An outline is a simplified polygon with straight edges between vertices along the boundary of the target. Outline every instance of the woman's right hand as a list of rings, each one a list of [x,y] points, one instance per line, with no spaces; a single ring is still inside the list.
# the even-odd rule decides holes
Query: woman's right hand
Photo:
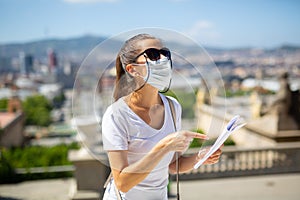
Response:
[[[183,130],[183,131],[176,132],[171,134],[167,136],[159,142],[162,142],[166,147],[170,151],[182,152],[186,151],[189,146],[191,141],[195,138],[207,140],[209,139],[207,135],[198,133],[196,132],[187,131]]]

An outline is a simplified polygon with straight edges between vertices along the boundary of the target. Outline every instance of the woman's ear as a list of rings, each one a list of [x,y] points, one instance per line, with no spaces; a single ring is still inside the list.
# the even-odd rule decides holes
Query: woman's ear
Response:
[[[125,68],[128,73],[133,76],[137,76],[140,74],[138,72],[132,64],[128,64],[128,66],[127,64]]]
[[[125,68],[126,71],[131,74],[133,69],[133,68],[132,64],[127,64]]]

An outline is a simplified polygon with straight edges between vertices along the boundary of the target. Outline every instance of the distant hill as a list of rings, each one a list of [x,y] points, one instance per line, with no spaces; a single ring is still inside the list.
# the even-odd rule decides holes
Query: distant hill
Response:
[[[292,51],[299,50],[300,48],[299,46],[291,45],[282,45],[282,46],[278,48],[281,50]]]
[[[55,50],[59,55],[74,54],[87,54],[91,50],[98,44],[106,39],[105,37],[87,36],[82,37],[67,39],[48,39],[37,41],[24,43],[4,44],[0,45],[0,57],[17,57],[19,54],[19,52],[26,52],[27,54],[31,54],[38,58],[46,56],[49,49]]]
[[[80,59],[84,58],[95,46],[107,39],[106,37],[86,35],[81,37],[66,39],[48,39],[31,42],[20,43],[6,44],[0,44],[0,58],[7,58],[18,57],[19,53],[23,51],[25,53],[34,55],[35,58],[43,58],[47,56],[47,52],[50,48],[54,50],[58,55],[67,57],[72,55],[72,58],[77,57]],[[289,53],[297,51],[300,51],[300,46],[284,45],[279,47],[270,49],[263,49],[264,52],[268,54],[280,54]],[[205,47],[206,51],[211,54],[217,54],[225,52],[238,52],[248,54],[253,48],[236,48],[230,49]],[[182,48],[184,45],[175,42],[171,42],[170,49]],[[117,45],[118,48],[123,44],[119,41],[110,41],[108,48],[113,47],[112,45]],[[194,46],[189,46],[188,51],[192,53],[199,47]]]

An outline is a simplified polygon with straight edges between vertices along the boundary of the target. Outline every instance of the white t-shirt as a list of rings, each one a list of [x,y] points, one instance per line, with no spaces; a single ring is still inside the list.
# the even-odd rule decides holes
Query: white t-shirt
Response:
[[[153,128],[143,121],[138,115],[133,112],[125,102],[123,98],[120,99],[108,107],[103,117],[102,124],[102,134],[104,150],[108,151],[113,150],[128,150],[128,159],[129,165],[136,162],[146,155],[159,141],[171,133],[175,132],[170,108],[168,101],[164,95],[160,94],[162,100],[164,105],[164,121],[163,125],[159,130]],[[175,152],[171,152],[166,154],[156,167],[155,167],[145,179],[126,193],[121,193],[123,199],[134,200],[151,200],[158,199],[167,200],[168,168]],[[174,105],[176,116],[176,126],[177,130],[181,130],[181,107],[177,100],[171,97],[170,98]],[[104,197],[105,200],[116,199],[113,179],[106,189]]]

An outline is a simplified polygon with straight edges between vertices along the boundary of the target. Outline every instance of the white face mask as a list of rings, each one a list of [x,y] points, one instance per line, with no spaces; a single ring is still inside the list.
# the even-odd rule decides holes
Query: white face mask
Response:
[[[144,78],[145,82],[151,85],[156,88],[161,92],[164,92],[168,90],[170,86],[172,75],[171,60],[170,60],[166,57],[165,57],[155,61],[150,61],[152,60],[147,61],[148,73],[150,74]]]

